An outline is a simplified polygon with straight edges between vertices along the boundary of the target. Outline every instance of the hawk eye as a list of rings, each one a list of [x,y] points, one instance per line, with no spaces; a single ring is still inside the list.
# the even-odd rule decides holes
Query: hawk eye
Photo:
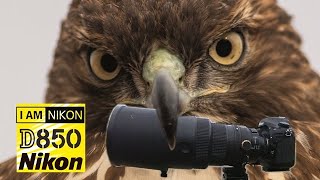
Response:
[[[120,71],[120,67],[117,60],[111,55],[100,50],[94,50],[90,55],[90,65],[93,72],[97,77],[103,80],[111,80],[115,78],[119,73]]]
[[[209,53],[210,57],[220,64],[225,65],[231,65],[235,63],[241,58],[244,48],[244,44],[242,36],[239,33],[235,32],[231,32],[227,34],[223,37],[224,38],[219,39],[213,43],[209,49]]]

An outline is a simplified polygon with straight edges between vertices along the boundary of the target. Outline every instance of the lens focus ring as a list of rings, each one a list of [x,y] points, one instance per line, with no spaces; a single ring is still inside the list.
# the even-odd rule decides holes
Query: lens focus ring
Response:
[[[209,146],[211,131],[210,121],[207,119],[197,118],[196,136],[195,146],[195,165],[200,168],[206,168],[208,165],[208,160]]]
[[[225,125],[213,123],[211,133],[212,131],[211,140],[211,146],[210,153],[211,151],[210,158],[210,162],[214,162],[215,165],[224,165],[224,161],[226,157],[227,145],[227,138],[226,129]]]

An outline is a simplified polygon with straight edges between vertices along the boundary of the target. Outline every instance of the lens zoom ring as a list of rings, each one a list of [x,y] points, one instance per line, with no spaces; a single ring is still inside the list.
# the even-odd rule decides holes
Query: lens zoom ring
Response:
[[[226,156],[227,146],[227,140],[226,129],[225,125],[217,124],[213,124],[212,127],[212,131],[211,129],[212,134],[211,153],[210,160],[215,162],[216,163],[223,163],[224,160]]]
[[[195,150],[195,161],[196,165],[200,168],[206,168],[208,165],[208,155],[209,151],[210,133],[210,122],[206,119],[204,119],[198,118],[197,123],[196,135]]]

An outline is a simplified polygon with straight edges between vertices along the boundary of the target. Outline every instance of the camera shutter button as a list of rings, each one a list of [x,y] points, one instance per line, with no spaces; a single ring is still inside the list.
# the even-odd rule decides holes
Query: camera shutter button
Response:
[[[281,127],[285,128],[289,128],[290,127],[289,123],[285,122],[279,122],[278,126],[279,125]]]

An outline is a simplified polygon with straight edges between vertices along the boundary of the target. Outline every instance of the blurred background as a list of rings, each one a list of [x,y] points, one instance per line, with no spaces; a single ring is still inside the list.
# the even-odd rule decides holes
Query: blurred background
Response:
[[[0,56],[2,65],[0,67],[0,79],[1,85],[0,102],[0,162],[1,162],[16,154],[15,147],[16,147],[15,136],[15,105],[18,103],[39,103],[43,102],[47,84],[47,74],[52,62],[54,50],[59,33],[61,21],[66,15],[68,7],[70,1],[62,0],[34,0],[30,1],[12,0],[0,0]],[[320,72],[320,52],[319,48],[320,36],[320,28],[318,7],[320,6],[320,1],[306,0],[307,1],[295,0],[278,0],[281,6],[285,8],[293,17],[293,24],[301,35],[303,39],[303,50],[316,71]]]

